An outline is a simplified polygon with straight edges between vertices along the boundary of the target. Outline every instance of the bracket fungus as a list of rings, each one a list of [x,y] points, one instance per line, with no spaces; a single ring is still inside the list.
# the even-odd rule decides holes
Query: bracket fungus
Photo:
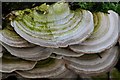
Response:
[[[3,53],[2,61],[0,62],[2,66],[2,68],[0,68],[0,72],[9,73],[10,73],[16,70],[30,70],[31,69],[35,66],[36,62],[32,61],[27,61],[16,57],[11,55],[8,53]]]
[[[18,70],[20,71],[16,71],[17,73],[26,78],[46,78],[50,77],[48,78],[52,77],[51,78],[59,75],[64,73],[67,69],[65,67],[64,61],[59,59],[48,58],[48,59],[37,62],[36,66],[32,69],[31,70],[23,71]]]
[[[114,45],[115,45],[118,39],[118,14],[113,11],[109,10],[108,13],[110,14],[107,14],[100,12],[92,14],[94,15],[94,23],[95,27],[93,32],[91,36],[89,38],[82,42],[82,43],[70,46],[70,48],[76,52],[91,53],[99,53],[105,50],[106,49],[108,49]]]
[[[50,48],[48,49],[52,51],[50,52],[57,54],[55,55],[67,56],[71,57],[69,56],[74,57],[79,57],[83,55],[83,53],[78,53],[73,51],[69,49],[56,48]]]
[[[51,54],[52,53],[49,49],[42,47],[38,46],[32,47],[21,48],[13,47],[7,45],[3,43],[3,45],[10,53],[11,54],[15,56],[26,60],[37,61],[48,58]]]
[[[28,14],[25,13],[26,9],[21,11],[15,11],[14,13],[17,17],[11,21],[12,28],[13,26],[15,30],[21,37],[22,37],[31,43],[36,44],[41,46],[50,47],[56,47],[54,48],[62,47],[66,47],[69,45],[76,44],[81,42],[87,38],[92,32],[94,28],[93,20],[93,16],[91,12],[86,10],[83,10],[79,9],[75,11],[70,10],[68,3],[63,2],[59,3],[56,3],[48,7],[47,11],[45,14],[41,14],[40,11],[42,10],[38,9],[36,11],[36,8],[27,10],[30,13]],[[41,7],[40,5],[39,7]]]
[[[92,76],[101,75],[101,74],[109,71],[114,67],[117,62],[119,58],[119,49],[118,45],[120,45],[120,39],[118,40],[120,29],[119,24],[118,24],[120,20],[118,15],[115,11],[111,10],[108,10],[108,13],[100,12],[102,11],[96,12],[92,12],[92,11],[88,9],[86,10],[82,8],[78,8],[74,10],[71,7],[69,3],[64,1],[59,1],[61,2],[57,2],[50,4],[45,3],[40,5],[33,8],[27,8],[22,10],[16,9],[9,14],[11,14],[9,19],[3,29],[0,30],[0,59],[2,59],[0,69],[0,73],[9,74],[7,73],[11,74],[14,73],[20,76],[25,80],[26,79],[30,80],[32,79],[47,78],[51,79],[60,78],[67,78],[76,79],[79,75],[83,77],[86,76]],[[119,42],[116,46],[117,41]]]
[[[25,40],[17,34],[11,26],[7,26],[5,29],[1,30],[0,31],[0,38],[1,36],[0,41],[2,41],[4,43],[10,45],[8,46],[17,47],[31,47],[36,45],[32,44]]]
[[[119,51],[118,52],[118,47],[114,47],[110,49],[100,53],[102,57],[101,59],[99,56],[98,56],[94,54],[86,54],[78,58],[73,58],[67,57],[63,58],[67,61],[67,67],[72,70],[81,75],[88,75],[93,76],[91,75],[96,75],[109,71],[109,69],[113,68],[116,63],[117,63],[118,59]]]

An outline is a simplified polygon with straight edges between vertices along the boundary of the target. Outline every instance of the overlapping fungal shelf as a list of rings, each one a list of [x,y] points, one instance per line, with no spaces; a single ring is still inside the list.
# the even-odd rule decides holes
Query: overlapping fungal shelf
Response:
[[[87,10],[80,9],[72,10],[70,8],[67,2],[64,2],[60,1],[62,2],[57,2],[51,5],[43,4],[39,6],[30,9],[18,10],[11,12],[14,14],[14,18],[10,21],[9,25],[4,28],[0,31],[0,58],[2,59],[0,71],[1,72],[5,74],[12,73],[19,75],[24,78],[29,78],[33,79],[40,78],[51,78],[49,79],[58,78],[71,78],[76,79],[78,75],[83,76],[92,76],[99,75],[103,73],[108,72],[115,66],[119,58],[119,47],[115,44],[120,41],[119,34],[119,30],[118,26],[119,18],[117,13],[111,10],[108,11],[108,13],[99,12],[95,12],[93,13]]]
[[[93,17],[92,13],[86,10],[81,10],[71,11],[67,3],[56,3],[48,7],[46,14],[40,14],[36,11],[38,10],[28,10],[19,11],[15,12],[16,16],[17,15],[19,16],[12,21],[11,20],[11,24],[14,28],[17,33],[25,39],[30,42],[34,44],[43,46],[48,47],[56,47],[54,48],[63,47],[67,47],[68,45],[77,44],[81,42],[87,38],[92,32],[94,28],[93,21]],[[30,14],[25,14],[24,15],[25,11],[28,11],[29,13]],[[39,6],[38,9],[40,8]],[[46,4],[45,6],[47,6]]]

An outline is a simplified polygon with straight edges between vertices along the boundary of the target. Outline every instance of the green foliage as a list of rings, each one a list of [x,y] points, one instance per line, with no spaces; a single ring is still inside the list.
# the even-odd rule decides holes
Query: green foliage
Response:
[[[120,15],[120,2],[72,2],[74,3],[70,3],[70,8],[74,10],[78,8],[89,10],[92,12],[101,12],[99,11],[107,13],[108,10],[112,10],[116,12]]]
[[[80,8],[91,10],[95,4],[96,3],[90,2],[80,2],[77,4],[81,7]]]

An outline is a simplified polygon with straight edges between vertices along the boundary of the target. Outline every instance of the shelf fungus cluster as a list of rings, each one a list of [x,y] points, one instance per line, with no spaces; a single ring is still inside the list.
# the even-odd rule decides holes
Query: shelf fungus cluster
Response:
[[[82,76],[86,75],[89,76],[93,76],[108,72],[114,67],[118,60],[119,56],[119,50],[117,45],[115,44],[120,41],[119,37],[118,24],[119,18],[117,13],[111,10],[108,11],[108,13],[98,12],[89,12],[91,11],[81,9],[71,10],[67,2],[58,2],[51,5],[43,4],[34,8],[21,10],[17,10],[12,12],[14,18],[11,19],[9,24],[1,30],[0,31],[0,44],[1,42],[0,48],[1,46],[0,53],[0,58],[2,59],[1,63],[2,67],[0,68],[0,72],[5,73],[3,74],[13,73],[13,72],[25,78],[51,78],[49,79],[56,78],[77,78],[78,75]]]

